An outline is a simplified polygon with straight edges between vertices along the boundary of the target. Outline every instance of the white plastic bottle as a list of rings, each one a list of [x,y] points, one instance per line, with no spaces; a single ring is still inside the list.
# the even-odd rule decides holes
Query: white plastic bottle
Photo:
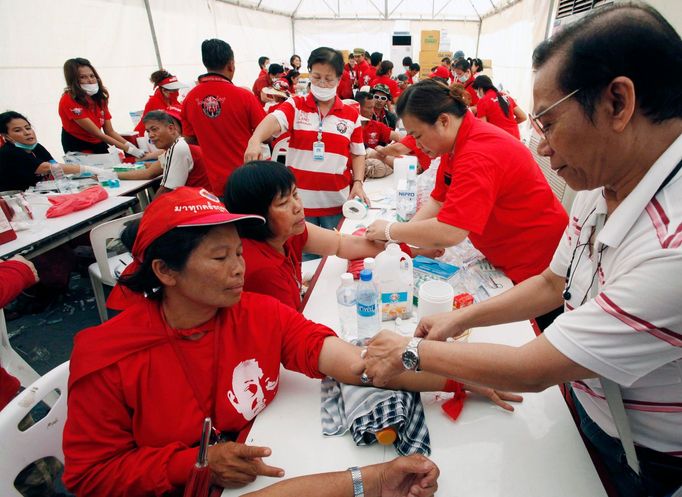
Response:
[[[400,249],[399,245],[390,242],[385,250],[376,256],[375,265],[375,281],[379,289],[381,316],[383,321],[396,319],[398,317],[405,319],[410,317],[412,313],[413,297],[413,269],[411,257]]]
[[[341,275],[341,284],[338,288],[336,293],[337,299],[339,317],[341,328],[340,337],[346,341],[350,341],[357,338],[358,331],[357,329],[358,321],[357,314],[355,282],[351,273],[345,273]]]
[[[69,193],[70,189],[69,181],[66,177],[63,170],[62,166],[54,160],[50,160],[50,171],[52,175],[55,182],[56,187],[60,193]]]
[[[397,188],[396,211],[396,217],[399,222],[407,222],[415,215],[417,208],[417,184],[416,165],[410,163],[407,170],[407,176],[405,180],[400,180]]]
[[[375,259],[371,257],[367,257],[363,259],[363,268],[369,270],[373,272],[375,267]]]
[[[381,320],[379,304],[379,295],[377,286],[372,280],[372,271],[364,268],[360,273],[360,279],[357,289],[357,318],[358,338],[362,340],[373,337],[380,329],[381,324]]]

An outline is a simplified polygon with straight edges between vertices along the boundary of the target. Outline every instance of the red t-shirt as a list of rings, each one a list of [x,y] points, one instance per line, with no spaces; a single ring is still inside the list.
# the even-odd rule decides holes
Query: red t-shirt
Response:
[[[391,142],[390,136],[392,131],[388,126],[381,122],[373,120],[365,122],[363,126],[363,135],[365,147],[374,148],[379,145],[384,146]]]
[[[371,81],[375,79],[376,79],[376,72],[377,68],[368,64],[366,69],[363,71],[362,80],[362,84],[365,85],[370,85]]]
[[[569,217],[553,193],[527,147],[504,131],[467,113],[464,117],[456,138],[454,155],[448,154],[442,156],[432,197],[443,204],[437,218],[441,222],[469,231],[469,237],[474,246],[484,254],[491,264],[500,268],[516,283],[538,274],[547,268],[567,224]]]
[[[509,95],[501,95],[499,98],[503,98],[507,101],[509,109],[509,114],[505,115],[500,106],[497,94],[494,90],[488,90],[482,98],[478,101],[476,114],[478,118],[486,117],[488,122],[506,131],[519,140],[520,136],[518,125],[514,117],[513,111],[516,106],[515,102]]]
[[[282,303],[297,310],[302,303],[300,293],[302,281],[301,265],[303,248],[308,240],[307,227],[302,234],[289,238],[286,242],[284,248],[284,254],[276,250],[266,242],[242,238],[243,252],[246,267],[244,289],[246,291],[264,294],[274,297]]]
[[[261,102],[261,92],[265,87],[271,86],[272,82],[268,73],[262,71],[261,73],[255,81],[252,90],[258,101]]]
[[[391,98],[395,101],[400,94],[400,90],[396,81],[395,81],[389,77],[384,75],[385,76],[378,76],[370,82],[370,87],[374,89],[374,85],[381,84],[387,85],[391,93]]]
[[[428,169],[431,163],[431,158],[418,147],[416,143],[416,139],[411,135],[407,135],[399,142],[411,150],[413,155],[414,155],[418,158],[418,162],[421,167],[422,171],[424,171]]]
[[[477,92],[473,87],[474,78],[470,77],[464,85],[466,91],[470,94],[471,98],[470,106],[476,106],[479,100],[479,98]]]
[[[366,82],[364,77],[369,67],[371,67],[367,61],[363,59],[360,63],[356,64],[357,77],[358,81],[358,85],[359,87],[369,84]]]
[[[305,319],[301,314],[270,297],[244,292],[238,304],[219,310],[215,319],[192,330],[171,330],[165,323],[159,303],[148,301],[127,310],[102,325],[79,332],[76,336],[70,367],[68,406],[69,413],[63,435],[65,462],[64,483],[74,494],[114,497],[128,495],[161,495],[176,490],[186,483],[197,456],[197,447],[204,417],[211,413],[215,428],[225,433],[242,431],[274,398],[278,389],[280,365],[313,378],[323,377],[319,370],[319,357],[325,338],[336,335],[328,328]],[[206,333],[198,341],[180,338],[198,330]],[[178,345],[179,355],[175,351],[172,342]]]
[[[348,70],[344,70],[340,79],[339,85],[337,87],[337,96],[342,99],[352,99],[354,95],[353,94],[353,81],[350,74]]]
[[[59,103],[59,114],[64,130],[78,139],[91,143],[101,143],[100,139],[90,134],[75,122],[76,120],[88,118],[101,130],[106,120],[112,120],[107,105],[100,106],[88,96],[87,99],[88,105],[83,105],[75,101],[69,93],[65,92],[62,96]]]
[[[222,196],[225,184],[232,171],[242,165],[247,144],[253,132],[265,115],[262,105],[249,90],[234,86],[226,77],[210,73],[199,77],[199,83],[187,95],[183,102],[182,113],[183,135],[188,136],[195,136],[202,147],[205,169],[214,194]]]
[[[151,95],[146,104],[143,111],[142,116],[143,117],[148,113],[155,110],[164,110],[170,106],[180,106],[178,99],[177,93],[172,93],[170,103],[167,103],[163,96],[160,88],[157,88],[152,96]],[[138,133],[140,137],[144,136],[145,130],[145,125],[142,119],[136,126],[135,129]]]

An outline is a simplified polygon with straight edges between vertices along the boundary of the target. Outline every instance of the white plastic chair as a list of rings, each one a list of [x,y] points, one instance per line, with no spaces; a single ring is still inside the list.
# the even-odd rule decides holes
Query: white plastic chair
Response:
[[[11,346],[8,335],[6,323],[4,316],[4,312],[0,308],[0,365],[9,373],[17,378],[20,382],[22,386],[26,387],[36,381],[40,376]]]
[[[0,494],[4,497],[22,497],[13,484],[18,473],[31,463],[45,457],[54,457],[63,463],[62,439],[67,410],[67,388],[69,372],[69,362],[67,361],[45,374],[17,396],[0,412],[0,454]],[[18,427],[21,420],[42,400],[56,390],[60,394],[45,417],[41,419],[24,431],[20,431]]]
[[[272,152],[272,160],[277,161],[280,156],[286,157],[289,147],[289,137],[288,137],[276,143]]]
[[[118,239],[126,223],[141,217],[142,213],[134,214],[103,223],[92,229],[90,233],[90,239],[96,262],[90,265],[88,270],[101,323],[108,319],[103,285],[114,286],[118,278],[117,272],[121,272],[132,260],[132,255],[128,252],[108,258],[107,249],[107,241],[113,239]]]

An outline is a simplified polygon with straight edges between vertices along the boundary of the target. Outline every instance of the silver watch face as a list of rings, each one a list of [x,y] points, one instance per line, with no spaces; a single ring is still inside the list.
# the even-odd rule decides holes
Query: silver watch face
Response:
[[[410,370],[416,370],[418,365],[419,361],[418,355],[412,350],[405,350],[402,355],[402,362],[405,369]]]

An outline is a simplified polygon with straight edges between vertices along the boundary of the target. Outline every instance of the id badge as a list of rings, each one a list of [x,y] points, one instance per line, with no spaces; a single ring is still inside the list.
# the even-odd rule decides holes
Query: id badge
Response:
[[[321,141],[316,141],[313,145],[313,157],[314,161],[323,161],[324,159],[325,151],[325,147],[323,142]]]

